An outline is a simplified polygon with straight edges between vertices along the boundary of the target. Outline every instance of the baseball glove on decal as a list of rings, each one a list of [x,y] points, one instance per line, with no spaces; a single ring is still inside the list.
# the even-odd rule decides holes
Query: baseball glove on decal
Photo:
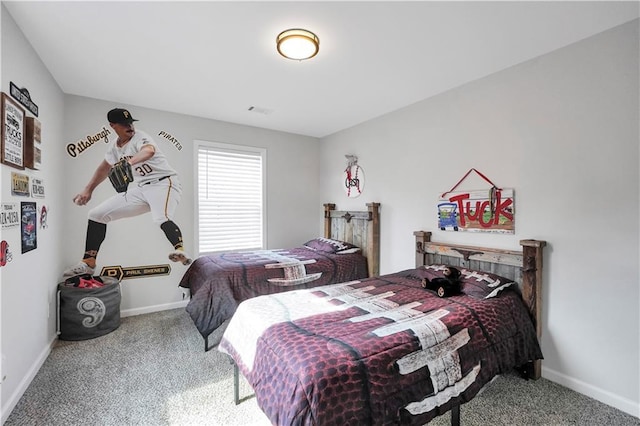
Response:
[[[129,183],[133,181],[133,175],[131,165],[125,160],[120,160],[119,162],[115,163],[112,167],[109,172],[108,177],[111,183],[115,190],[119,193],[126,192],[128,188]]]

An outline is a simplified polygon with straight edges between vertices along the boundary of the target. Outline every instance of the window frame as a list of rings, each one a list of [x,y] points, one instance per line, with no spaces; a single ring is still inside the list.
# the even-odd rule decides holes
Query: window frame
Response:
[[[256,249],[265,249],[267,238],[267,205],[266,200],[267,178],[267,149],[248,145],[239,145],[214,141],[194,140],[194,155],[193,153],[194,175],[194,241],[195,245],[194,250],[198,256],[207,255],[225,252],[240,251]],[[200,252],[200,226],[199,217],[200,205],[199,182],[199,156],[201,149],[207,149],[215,151],[227,152],[256,155],[260,157],[262,162],[262,223],[262,246],[249,249],[247,248],[242,248],[231,250],[225,250],[206,252]]]

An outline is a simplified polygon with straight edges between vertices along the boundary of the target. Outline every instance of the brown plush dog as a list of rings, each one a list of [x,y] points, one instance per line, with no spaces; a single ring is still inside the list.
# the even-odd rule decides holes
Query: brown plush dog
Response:
[[[447,297],[459,294],[461,293],[460,272],[456,267],[446,267],[443,272],[444,276],[443,278],[435,278],[431,280],[424,278],[422,281],[423,288],[435,291],[439,297]]]

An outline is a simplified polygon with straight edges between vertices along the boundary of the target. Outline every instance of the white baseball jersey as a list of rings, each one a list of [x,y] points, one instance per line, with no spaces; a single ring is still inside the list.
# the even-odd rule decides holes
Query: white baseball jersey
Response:
[[[170,166],[165,156],[159,149],[155,142],[149,135],[142,131],[136,130],[134,136],[121,148],[117,146],[117,140],[111,142],[107,149],[105,156],[105,160],[112,165],[124,158],[128,159],[140,151],[144,145],[152,145],[155,149],[155,154],[149,159],[144,162],[132,165],[134,182],[139,185],[154,181],[164,177],[177,175],[176,171]]]
[[[89,219],[99,223],[107,223],[111,221],[139,215],[151,211],[154,222],[161,224],[172,219],[181,198],[181,185],[176,172],[169,164],[166,158],[148,134],[136,130],[133,138],[120,149],[117,145],[117,141],[111,142],[105,155],[105,160],[111,165],[124,158],[128,159],[137,153],[145,145],[152,145],[155,149],[155,155],[144,162],[132,166],[134,179],[134,184],[130,185],[127,192],[115,194],[89,211]]]

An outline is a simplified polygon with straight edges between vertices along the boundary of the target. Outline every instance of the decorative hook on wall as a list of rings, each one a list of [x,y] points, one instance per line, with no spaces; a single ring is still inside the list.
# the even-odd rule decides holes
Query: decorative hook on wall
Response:
[[[364,173],[361,167],[357,165],[358,159],[356,155],[348,154],[344,156],[348,159],[348,164],[344,172],[345,176],[344,185],[345,192],[349,198],[358,197],[362,193],[364,186]]]

